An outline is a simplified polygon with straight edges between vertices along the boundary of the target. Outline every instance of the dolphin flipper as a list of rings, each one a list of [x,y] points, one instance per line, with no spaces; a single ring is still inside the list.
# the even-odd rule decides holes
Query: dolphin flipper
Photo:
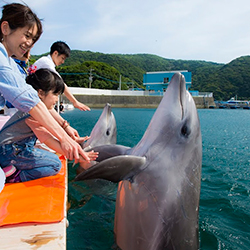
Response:
[[[108,180],[116,183],[122,180],[126,180],[131,179],[134,175],[143,170],[146,166],[146,158],[144,157],[129,155],[123,155],[121,156],[116,156],[105,160],[93,166],[92,167],[76,176],[75,181],[90,179],[96,179],[96,178]]]
[[[85,151],[95,150],[94,151],[99,153],[98,158],[95,160],[98,162],[100,162],[107,159],[112,157],[121,155],[125,155],[129,154],[130,147],[128,147],[121,145],[112,144],[108,145],[102,145],[91,148]]]

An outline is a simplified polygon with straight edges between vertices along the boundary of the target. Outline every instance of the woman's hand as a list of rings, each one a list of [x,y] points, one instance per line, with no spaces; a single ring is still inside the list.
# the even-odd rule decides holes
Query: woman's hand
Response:
[[[73,158],[76,162],[78,162],[80,157],[83,157],[87,162],[91,161],[87,154],[83,150],[79,144],[66,133],[64,129],[60,126],[58,122],[64,123],[63,122],[63,118],[54,111],[49,112],[47,108],[41,100],[37,105],[30,110],[29,114],[43,126],[53,135],[58,139],[61,145],[62,150],[65,157],[71,160],[73,160]],[[71,130],[71,134],[73,133],[74,138],[79,136],[77,132],[73,128],[69,130]]]
[[[77,140],[79,138],[80,138],[78,133],[77,130],[70,126],[67,126],[65,129],[65,131],[72,139]]]
[[[90,162],[90,158],[89,158],[87,153],[83,151],[83,150],[79,144],[74,140],[70,137],[66,135],[60,142],[62,150],[63,150],[65,156],[70,160],[75,160],[75,164],[76,163],[80,160],[78,159],[82,159],[88,162]]]

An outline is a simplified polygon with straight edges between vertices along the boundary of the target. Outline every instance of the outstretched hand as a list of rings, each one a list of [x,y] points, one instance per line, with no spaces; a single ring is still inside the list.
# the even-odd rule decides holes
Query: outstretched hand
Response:
[[[84,136],[86,137],[78,137],[75,139],[77,143],[81,144],[82,143],[88,140],[89,139],[91,138],[88,136]]]
[[[97,158],[99,154],[99,153],[94,151],[93,149],[92,151],[86,152],[85,153],[88,157],[90,160],[91,161],[95,161]],[[85,161],[86,163],[86,161],[80,154],[79,162],[81,162]]]
[[[90,108],[86,105],[78,101],[77,100],[74,104],[73,102],[74,107],[77,108],[82,111],[90,111]]]

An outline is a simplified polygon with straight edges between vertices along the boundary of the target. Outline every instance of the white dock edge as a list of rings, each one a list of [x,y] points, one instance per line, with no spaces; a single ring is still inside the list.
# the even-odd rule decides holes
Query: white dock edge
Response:
[[[37,249],[42,250],[46,249],[51,250],[62,250],[66,249],[66,228],[67,220],[65,217],[61,222],[57,223],[40,224],[24,225],[13,226],[3,227],[0,230],[0,249],[13,250],[26,250],[30,249],[35,250]]]

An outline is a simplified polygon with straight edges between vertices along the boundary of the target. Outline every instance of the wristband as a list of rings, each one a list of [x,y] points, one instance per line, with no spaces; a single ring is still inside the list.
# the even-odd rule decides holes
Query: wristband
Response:
[[[65,119],[62,125],[62,128],[65,130],[69,125],[69,124]]]

